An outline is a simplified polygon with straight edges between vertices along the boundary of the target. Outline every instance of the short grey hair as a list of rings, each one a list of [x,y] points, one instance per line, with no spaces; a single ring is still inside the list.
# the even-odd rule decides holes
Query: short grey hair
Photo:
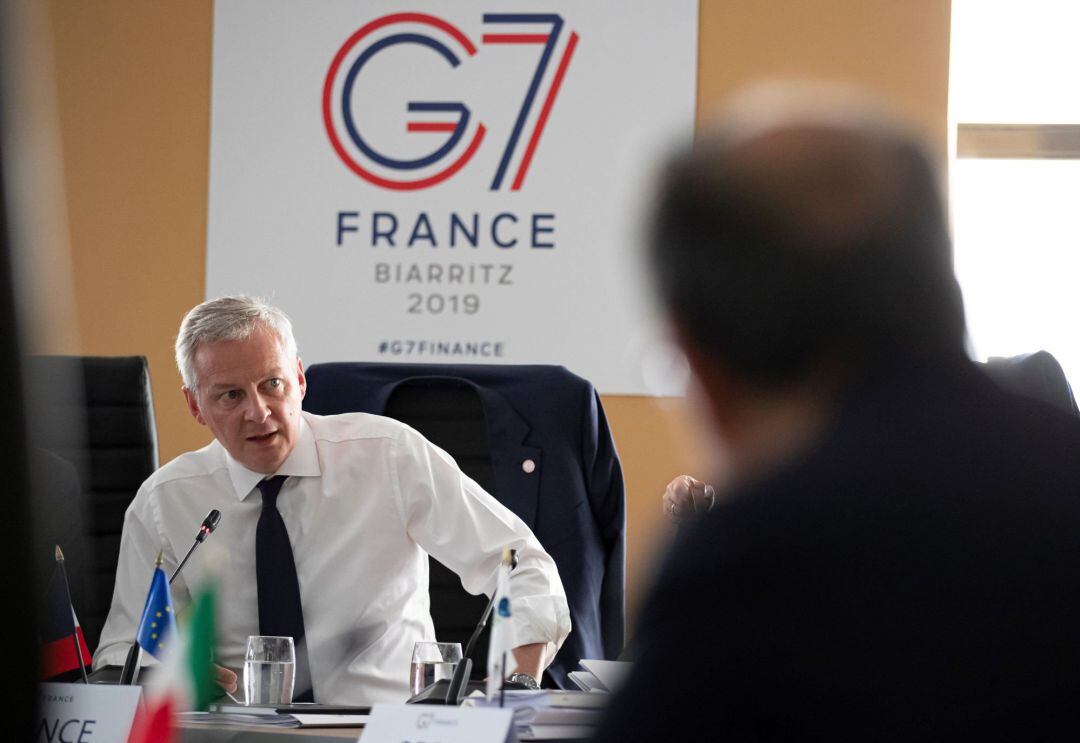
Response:
[[[269,304],[261,298],[242,295],[221,297],[203,302],[189,311],[182,320],[175,345],[176,362],[185,387],[196,392],[195,356],[201,344],[248,339],[260,325],[272,330],[284,345],[286,353],[293,359],[297,358],[297,348],[289,318],[282,310]]]

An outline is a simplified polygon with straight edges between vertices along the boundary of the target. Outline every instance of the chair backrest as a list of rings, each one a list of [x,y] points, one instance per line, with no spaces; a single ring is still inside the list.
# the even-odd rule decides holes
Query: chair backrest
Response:
[[[384,414],[414,428],[430,441],[449,453],[465,473],[489,492],[494,492],[495,486],[482,402],[474,389],[466,385],[443,379],[419,379],[404,383],[396,388],[387,401]],[[432,619],[440,641],[461,643],[464,648],[486,604],[486,599],[468,593],[463,588],[457,575],[434,558],[429,558],[429,589]],[[486,673],[488,632],[486,628],[475,648],[473,678],[482,678]]]
[[[1045,350],[1011,357],[992,357],[983,364],[983,369],[998,385],[1007,391],[1052,405],[1064,412],[1080,416],[1080,411],[1070,385],[1060,364],[1054,356]]]
[[[36,513],[42,525],[37,532],[57,538],[66,532],[72,540],[71,523],[80,513],[85,525],[84,544],[88,565],[75,565],[70,549],[65,548],[69,568],[84,576],[71,591],[86,603],[76,607],[89,646],[95,648],[111,602],[125,511],[144,480],[158,468],[158,448],[148,366],[145,357],[30,356],[25,368],[30,404],[32,445],[72,464],[79,480],[80,503],[64,503],[62,499],[72,497],[70,489],[45,488],[37,494]]]
[[[624,623],[625,505],[621,469],[599,400],[591,384],[558,366],[377,364],[357,362],[318,364],[307,369],[308,389],[303,408],[317,414],[364,412],[385,415],[407,422],[455,458],[462,470],[526,522],[557,564],[569,602],[573,630],[548,672],[560,686],[582,658],[615,658],[622,649]],[[432,613],[439,639],[465,640],[484,606],[484,599],[465,595],[456,576],[433,564],[431,584]]]

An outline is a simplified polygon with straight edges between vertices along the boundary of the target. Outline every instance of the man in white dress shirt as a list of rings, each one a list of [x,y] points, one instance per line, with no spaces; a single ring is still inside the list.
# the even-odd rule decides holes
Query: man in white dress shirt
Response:
[[[230,689],[242,664],[247,636],[261,633],[256,557],[265,482],[269,475],[284,481],[276,502],[291,548],[302,607],[300,656],[306,656],[310,677],[298,670],[297,696],[313,684],[315,702],[356,704],[404,700],[408,694],[408,671],[414,642],[434,639],[428,596],[428,553],[456,572],[471,593],[494,591],[495,570],[504,546],[519,550],[519,564],[512,577],[517,671],[537,679],[571,629],[568,608],[556,566],[525,524],[459,470],[450,457],[409,427],[388,418],[359,413],[320,417],[300,410],[307,384],[288,318],[278,309],[248,297],[224,297],[195,306],[183,320],[175,349],[190,413],[214,434],[215,442],[165,464],[144,483],[126,513],[113,601],[93,665],[121,665],[134,637],[157,551],[163,549],[166,570],[176,568],[208,510],[218,508],[223,516],[213,542],[227,547],[227,559],[213,567],[221,585],[217,661],[222,667],[218,682]],[[173,586],[174,599],[180,611],[208,570],[205,560],[191,560]],[[290,582],[283,571],[272,580]]]

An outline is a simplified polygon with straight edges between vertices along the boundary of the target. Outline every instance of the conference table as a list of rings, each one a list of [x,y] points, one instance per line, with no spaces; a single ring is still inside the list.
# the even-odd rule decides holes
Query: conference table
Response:
[[[177,738],[180,743],[340,743],[344,740],[356,740],[363,731],[363,727],[333,728],[280,728],[264,726],[210,725],[186,725],[181,723],[175,728],[178,734]]]

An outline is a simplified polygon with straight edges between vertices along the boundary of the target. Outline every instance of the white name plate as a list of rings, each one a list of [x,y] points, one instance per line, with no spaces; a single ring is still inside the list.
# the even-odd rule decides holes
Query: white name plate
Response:
[[[39,687],[39,710],[35,741],[39,743],[126,743],[141,693],[141,687],[106,684],[95,685],[52,683],[41,683]]]
[[[452,707],[432,705],[406,705],[380,704],[374,706],[362,737],[363,743],[512,743],[515,739],[513,735],[513,712],[509,709],[487,709]]]

